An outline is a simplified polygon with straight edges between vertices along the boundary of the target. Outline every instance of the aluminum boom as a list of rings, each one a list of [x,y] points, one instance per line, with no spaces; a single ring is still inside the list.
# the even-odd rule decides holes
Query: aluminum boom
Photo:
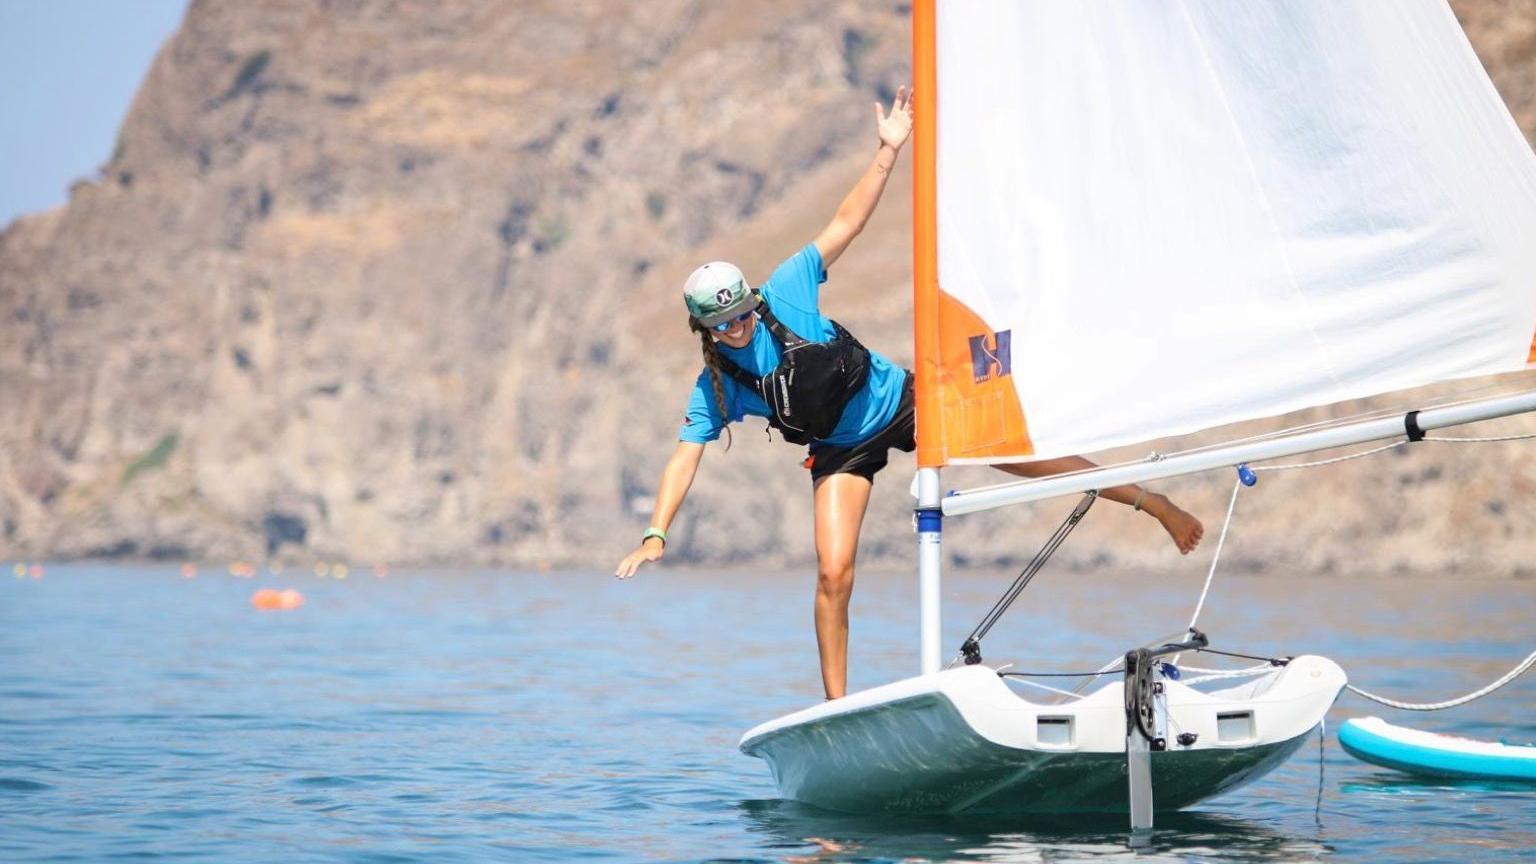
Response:
[[[956,515],[1120,485],[1179,476],[1207,470],[1291,456],[1338,447],[1406,436],[1406,418],[1411,411],[1311,432],[1172,455],[1156,459],[954,493],[942,498],[942,513]],[[1417,426],[1426,431],[1536,411],[1536,389],[1508,396],[1422,410],[1417,414]]]

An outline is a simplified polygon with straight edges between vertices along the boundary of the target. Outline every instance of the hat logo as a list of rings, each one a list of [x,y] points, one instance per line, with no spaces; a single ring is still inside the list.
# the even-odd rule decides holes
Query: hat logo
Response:
[[[722,288],[716,292],[715,297],[717,304],[724,306],[730,303],[732,299],[732,290],[729,288]]]

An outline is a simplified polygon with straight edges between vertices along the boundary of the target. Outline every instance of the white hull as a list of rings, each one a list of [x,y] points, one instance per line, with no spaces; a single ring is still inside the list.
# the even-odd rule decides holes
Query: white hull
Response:
[[[1018,695],[990,667],[969,666],[903,680],[800,711],[758,726],[742,737],[741,751],[767,760],[783,797],[843,812],[974,813],[1125,812],[1127,807],[1125,687],[1119,677],[1078,699],[1058,704],[1035,703]],[[1152,753],[1153,803],[1158,810],[1178,809],[1256,779],[1283,762],[1319,723],[1348,679],[1340,668],[1327,658],[1303,655],[1282,668],[1226,689],[1202,692],[1173,680],[1165,681],[1169,738],[1167,751]],[[1178,733],[1196,733],[1188,746],[1176,743]]]

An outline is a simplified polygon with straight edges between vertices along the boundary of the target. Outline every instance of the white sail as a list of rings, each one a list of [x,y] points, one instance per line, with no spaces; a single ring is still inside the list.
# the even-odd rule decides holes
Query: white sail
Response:
[[[1442,0],[1289,2],[1285,3],[938,0],[936,24],[935,146],[938,316],[938,347],[919,407],[923,464],[1013,460],[1092,451],[1446,379],[1522,369],[1536,358],[1536,160]]]

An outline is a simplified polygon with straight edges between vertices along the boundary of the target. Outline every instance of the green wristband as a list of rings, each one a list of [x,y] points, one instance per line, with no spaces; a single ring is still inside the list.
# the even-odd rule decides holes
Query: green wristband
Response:
[[[667,535],[664,530],[650,526],[644,533],[642,537],[642,543],[653,537],[659,538],[665,546]]]

